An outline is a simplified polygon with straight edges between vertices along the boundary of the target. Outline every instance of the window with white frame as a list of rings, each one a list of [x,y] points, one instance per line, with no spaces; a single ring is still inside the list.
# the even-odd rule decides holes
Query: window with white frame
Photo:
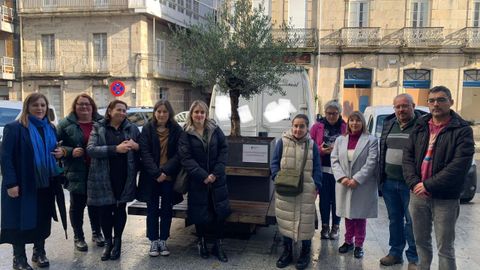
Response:
[[[184,12],[185,5],[184,0],[177,0],[178,6],[178,11],[182,13]]]
[[[194,19],[199,19],[199,2],[197,0],[193,0],[193,15]]]
[[[106,71],[107,69],[107,34],[105,33],[94,33],[93,36],[93,57],[94,69],[100,71]]]
[[[369,5],[369,1],[367,0],[352,0],[349,4],[349,17],[348,26],[351,27],[368,27],[368,19]]]
[[[473,22],[472,26],[475,27],[480,27],[480,0],[474,0],[473,5],[473,14],[472,19],[473,17]]]
[[[161,73],[163,72],[166,67],[166,41],[163,39],[156,39],[155,53],[156,55],[156,62],[155,64],[156,72]]]
[[[160,87],[159,90],[159,100],[168,100],[168,88],[162,87]]]
[[[176,0],[168,0],[168,7],[173,8],[171,9],[176,9],[177,4],[176,6]]]
[[[192,0],[185,0],[186,14],[187,16],[191,17],[192,13]]]
[[[411,18],[412,24],[411,26],[416,28],[423,27],[427,27],[428,25],[428,15],[429,11],[428,6],[428,0],[412,0],[411,13]]]
[[[56,66],[55,63],[55,35],[53,34],[45,34],[41,36],[42,58],[42,66],[43,70],[48,71],[55,71]]]

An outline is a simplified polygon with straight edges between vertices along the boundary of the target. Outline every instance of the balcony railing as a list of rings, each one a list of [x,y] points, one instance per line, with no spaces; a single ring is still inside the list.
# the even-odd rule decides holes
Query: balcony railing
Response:
[[[79,73],[96,73],[100,72],[102,73],[109,72],[109,56],[91,59],[89,60],[87,56],[77,56],[50,57],[38,58],[23,58],[24,64],[23,71],[26,73],[73,73],[71,74]],[[115,63],[119,70],[131,70],[127,60],[124,61],[120,61]]]
[[[128,0],[19,0],[19,13],[28,13],[51,12],[63,12],[86,11],[100,11],[113,10],[124,9],[128,8]]]
[[[437,47],[441,46],[444,38],[443,35],[443,27],[405,27],[403,33],[403,46],[407,47],[420,48],[428,48]]]
[[[293,48],[318,48],[318,37],[316,29],[308,28],[302,29],[304,28],[295,28],[289,30],[286,32],[282,30],[278,29],[273,29],[272,35],[274,39],[284,39],[288,38],[294,41]]]
[[[341,37],[341,46],[346,47],[378,47],[380,43],[381,38],[380,37],[380,27],[348,27],[346,28],[342,28],[340,33]]]
[[[174,61],[176,62],[173,62],[165,61],[161,59],[156,55],[152,55],[149,57],[149,61],[152,65],[154,75],[159,76],[163,76],[175,78],[180,78],[187,79],[189,76],[189,72],[187,68],[180,62]]]
[[[465,48],[475,48],[480,49],[480,27],[468,27],[464,30],[465,35],[464,44],[463,44]]]
[[[14,58],[4,56],[0,58],[0,62],[2,73],[13,73],[15,72],[14,59]]]
[[[2,17],[2,21],[11,22],[13,21],[14,14],[13,13],[13,9],[4,5],[2,5],[1,8]]]

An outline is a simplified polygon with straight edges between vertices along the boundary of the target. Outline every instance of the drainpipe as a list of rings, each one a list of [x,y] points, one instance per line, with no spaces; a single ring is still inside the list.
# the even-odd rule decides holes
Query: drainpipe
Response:
[[[23,100],[24,96],[24,77],[23,58],[23,18],[20,16],[18,16],[18,13],[20,5],[20,1],[17,1],[17,15],[19,19],[19,31],[18,29],[19,35],[19,47],[20,45],[19,52],[18,57],[19,57],[18,61],[20,66],[20,100]]]

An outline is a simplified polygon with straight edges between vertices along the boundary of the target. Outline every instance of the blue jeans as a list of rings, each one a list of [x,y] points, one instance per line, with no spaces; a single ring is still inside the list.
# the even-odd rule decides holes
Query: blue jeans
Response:
[[[423,199],[411,193],[409,209],[412,216],[413,224],[413,229],[415,236],[419,259],[418,270],[425,270],[430,269],[433,255],[432,242],[432,226],[434,229],[437,245],[439,270],[454,270],[458,268],[456,266],[454,240],[455,242],[455,225],[459,215],[460,207],[458,199],[448,200],[433,199],[431,198]]]
[[[330,217],[330,213],[332,217],[332,225],[340,225],[340,217],[336,216],[335,188],[336,182],[333,174],[327,173],[323,173],[322,187],[319,192],[320,197],[319,204],[322,225],[324,224],[329,225]]]
[[[173,204],[172,200],[173,190],[173,181],[165,181],[161,183],[157,182],[153,183],[151,192],[149,200],[147,203],[147,236],[150,241],[159,240],[167,240],[170,235],[170,229],[172,220],[173,212]],[[159,216],[160,218],[160,236],[159,233]],[[161,207],[159,210],[160,198],[161,197]]]
[[[408,209],[410,197],[410,191],[405,182],[386,179],[383,185],[382,191],[388,214],[389,222],[389,244],[390,246],[389,255],[399,258],[403,258],[403,251],[408,242],[408,248],[405,253],[408,261],[412,263],[418,262],[418,258],[412,226],[412,220]]]

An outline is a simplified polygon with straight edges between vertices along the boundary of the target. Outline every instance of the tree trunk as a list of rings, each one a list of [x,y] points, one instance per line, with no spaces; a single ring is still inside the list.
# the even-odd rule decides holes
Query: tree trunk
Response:
[[[239,102],[240,92],[238,89],[230,89],[229,91],[231,107],[231,132],[230,136],[237,137],[241,136],[240,119],[238,111],[238,106]]]

